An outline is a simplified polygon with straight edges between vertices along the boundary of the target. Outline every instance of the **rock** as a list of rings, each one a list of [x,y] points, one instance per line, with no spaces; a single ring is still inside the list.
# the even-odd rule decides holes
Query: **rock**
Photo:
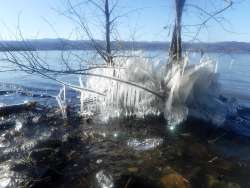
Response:
[[[193,179],[199,176],[199,173],[202,173],[202,168],[198,166],[199,167],[193,167],[195,168],[191,169],[188,175],[189,179]]]
[[[129,167],[128,170],[129,172],[134,173],[138,172],[138,168],[136,167]]]
[[[233,163],[229,161],[225,160],[219,160],[215,162],[216,168],[219,170],[231,172],[229,171],[233,171],[234,167]]]
[[[230,183],[232,182],[228,183],[228,187],[226,188],[241,188],[238,184],[234,183]]]
[[[210,188],[215,188],[215,187],[220,185],[221,187],[221,184],[219,180],[212,176],[208,176],[207,179],[207,187]]]
[[[86,177],[82,177],[80,178],[79,178],[77,182],[70,182],[70,186],[69,184],[68,187],[81,188],[91,187],[90,186],[88,180],[87,181]],[[64,186],[66,187],[65,184]]]
[[[188,152],[187,154],[194,159],[209,159],[209,156],[207,148],[203,145],[198,143],[194,143],[196,144],[193,144],[189,147],[187,152]]]
[[[161,178],[161,183],[164,188],[191,188],[189,181],[179,174],[177,173],[172,173],[167,175],[166,175]]]
[[[227,182],[223,180],[220,180],[210,175],[207,178],[207,187],[210,188],[241,188],[238,184],[230,182]]]
[[[31,152],[29,156],[30,158],[31,156],[32,160],[37,161],[35,162],[47,161],[51,161],[50,157],[51,158],[54,154],[55,155],[56,150],[52,148],[42,148],[40,149],[36,149]]]
[[[170,174],[175,173],[177,172],[173,170],[170,166],[165,166],[167,167],[163,168],[162,173],[166,175],[166,174]]]
[[[72,157],[76,152],[77,151],[72,150],[66,155],[68,160],[72,160],[73,157]]]
[[[114,187],[129,188],[160,188],[158,184],[149,178],[147,177],[142,176],[138,176],[134,174],[132,175],[121,175],[119,179],[115,182]]]
[[[189,133],[182,133],[178,135],[184,138],[189,138],[193,136]]]

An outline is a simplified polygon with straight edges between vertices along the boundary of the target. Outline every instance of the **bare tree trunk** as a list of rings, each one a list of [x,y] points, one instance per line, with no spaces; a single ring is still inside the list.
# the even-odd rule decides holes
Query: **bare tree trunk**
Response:
[[[108,58],[108,63],[112,65],[113,63],[113,59],[111,53],[111,48],[110,33],[110,15],[109,4],[109,0],[105,0],[105,12],[106,26],[105,30],[106,34],[105,32],[106,36],[106,51]]]
[[[173,32],[172,39],[170,47],[170,58],[171,62],[173,62],[177,63],[181,60],[182,54],[182,50],[181,33],[181,22],[183,9],[185,2],[185,0],[175,0],[175,4],[176,12],[175,24]]]

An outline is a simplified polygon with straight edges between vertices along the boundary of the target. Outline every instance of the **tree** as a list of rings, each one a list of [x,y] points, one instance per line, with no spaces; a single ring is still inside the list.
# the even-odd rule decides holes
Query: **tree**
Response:
[[[119,0],[89,0],[81,2],[80,4],[84,4],[88,3],[95,7],[102,14],[105,21],[104,20],[105,40],[105,48],[96,41],[94,36],[92,32],[87,23],[87,20],[82,17],[80,13],[76,10],[76,7],[80,5],[79,4],[75,5],[72,4],[70,0],[68,0],[68,3],[69,9],[63,13],[66,16],[76,23],[80,26],[82,30],[92,42],[92,44],[94,48],[97,52],[105,61],[108,65],[114,65],[114,60],[113,62],[114,55],[112,51],[112,44],[111,40],[114,27],[115,27],[115,22],[123,15],[114,15],[115,10],[118,6]]]
[[[192,27],[197,28],[197,30],[193,38],[194,39],[196,39],[201,31],[202,28],[207,26],[206,25],[210,20],[214,20],[217,23],[223,28],[225,29],[223,26],[222,18],[219,19],[218,16],[224,12],[228,9],[233,5],[233,1],[231,0],[218,0],[218,2],[224,2],[225,5],[221,8],[216,9],[211,12],[209,12],[203,8],[195,4],[189,4],[185,3],[189,0],[175,0],[175,20],[173,32],[172,37],[169,54],[170,58],[170,62],[175,63],[180,63],[180,61],[182,57],[182,43],[181,39],[182,31],[181,33],[182,27]],[[182,22],[182,18],[184,7],[185,6],[190,7],[195,9],[198,10],[198,11],[200,15],[205,15],[200,19],[202,19],[201,23],[196,24],[192,25],[184,25],[180,22]]]
[[[173,32],[172,37],[170,48],[170,58],[172,62],[176,62],[180,61],[182,54],[182,50],[181,33],[181,22],[183,10],[185,3],[186,0],[175,0],[175,21],[174,28]]]

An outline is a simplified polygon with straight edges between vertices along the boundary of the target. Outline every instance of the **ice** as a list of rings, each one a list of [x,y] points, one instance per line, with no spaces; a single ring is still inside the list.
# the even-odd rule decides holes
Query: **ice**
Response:
[[[16,119],[15,129],[16,131],[20,131],[22,129],[23,125],[21,121],[17,120]]]
[[[5,162],[0,165],[0,188],[5,188],[9,186],[11,181],[12,173],[10,173],[10,168],[9,161]]]
[[[138,139],[135,138],[133,139],[128,140],[127,145],[129,147],[137,151],[144,151],[153,149],[157,147],[163,143],[163,139],[161,138],[154,138]]]
[[[158,75],[153,67],[153,63],[149,61],[142,57],[137,57],[129,59],[118,59],[116,64],[118,68],[113,68],[113,67],[102,69],[97,69],[90,72],[91,74],[105,76],[103,77],[99,77],[93,76],[88,78],[85,85],[86,88],[90,88],[101,93],[105,93],[105,97],[91,94],[93,93],[81,92],[81,106],[82,111],[105,112],[108,117],[114,117],[123,115],[126,116],[131,116],[135,114],[139,115],[142,114],[158,114],[159,111],[163,111],[158,109],[160,100],[159,97],[155,97],[152,93],[145,91],[145,88],[149,90],[157,93],[161,92],[159,88],[161,84],[159,79],[157,79]],[[84,102],[83,101],[95,101],[91,103],[83,106]],[[80,79],[80,85],[83,85]],[[117,80],[111,79],[113,78]]]
[[[67,108],[66,95],[66,87],[64,84],[63,86],[60,90],[58,96],[56,96],[56,99],[60,108],[63,118],[66,119],[67,117],[67,110],[66,112]]]
[[[188,65],[188,61],[186,57],[184,60],[183,67],[179,64],[172,66],[169,70],[166,78],[165,78],[167,86],[168,92],[166,97],[167,97],[165,108],[164,115],[169,124],[172,125],[179,124],[185,120],[187,116],[191,114],[190,110],[200,104],[199,98],[203,97],[207,100],[204,96],[207,96],[208,90],[212,89],[211,87],[211,83],[216,74],[216,63],[210,59],[201,59],[200,63],[196,65]],[[213,98],[217,96],[211,96],[208,98]],[[200,105],[199,108],[203,108]]]
[[[11,179],[7,177],[3,177],[5,178],[1,178],[0,183],[0,188],[6,188],[10,183]]]
[[[100,171],[96,173],[96,178],[98,183],[101,188],[112,188],[114,185],[112,176],[111,176],[104,171],[105,170],[100,170]]]
[[[113,118],[131,117],[144,118],[147,116],[158,116],[163,114],[169,126],[175,127],[184,121],[189,116],[212,122],[220,126],[224,122],[229,109],[228,105],[219,100],[219,87],[217,83],[217,62],[207,57],[203,56],[198,64],[189,64],[189,57],[187,53],[180,62],[159,63],[160,60],[145,57],[143,53],[139,53],[135,56],[127,58],[114,58],[114,66],[92,69],[83,73],[79,78],[79,86],[70,85],[71,88],[80,92],[80,101],[81,113],[84,117],[88,116],[98,115],[102,120],[106,122]],[[65,86],[69,86],[65,84],[57,97],[58,103],[64,115],[66,113],[65,108],[66,103],[65,94]]]

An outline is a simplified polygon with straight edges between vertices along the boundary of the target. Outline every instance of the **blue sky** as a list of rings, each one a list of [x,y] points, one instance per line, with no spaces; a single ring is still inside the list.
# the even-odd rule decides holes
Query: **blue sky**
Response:
[[[0,38],[3,40],[15,40],[18,33],[18,25],[24,38],[28,39],[45,38],[55,38],[86,39],[86,36],[80,32],[76,25],[64,16],[60,15],[59,12],[65,10],[66,6],[65,0],[0,0],[1,4],[0,9]],[[116,15],[125,13],[131,11],[129,15],[121,18],[117,24],[117,28],[118,38],[124,40],[129,40],[135,37],[135,40],[152,41],[166,41],[170,40],[169,28],[173,22],[173,7],[172,0],[120,0],[120,3],[116,11]],[[237,41],[250,42],[250,0],[237,0],[236,4],[222,15],[227,19],[223,21],[225,29],[232,32],[228,32],[220,26],[214,22],[210,22],[206,28],[202,30],[198,38],[199,40],[207,42],[224,41]],[[87,4],[80,9],[82,10],[95,38],[99,39],[103,39],[103,33],[101,29],[101,17],[97,10]],[[184,24],[195,24],[199,22],[197,18],[199,15],[198,11],[187,6],[184,16]],[[212,6],[208,5],[207,1],[215,1],[215,7],[222,5],[222,0],[186,0],[190,4],[195,4],[212,11]],[[187,28],[183,30],[183,38],[187,41],[192,40],[194,33]],[[72,4],[76,3],[80,0],[72,0]],[[217,6],[216,1],[221,3]],[[163,28],[167,25],[167,29]]]

